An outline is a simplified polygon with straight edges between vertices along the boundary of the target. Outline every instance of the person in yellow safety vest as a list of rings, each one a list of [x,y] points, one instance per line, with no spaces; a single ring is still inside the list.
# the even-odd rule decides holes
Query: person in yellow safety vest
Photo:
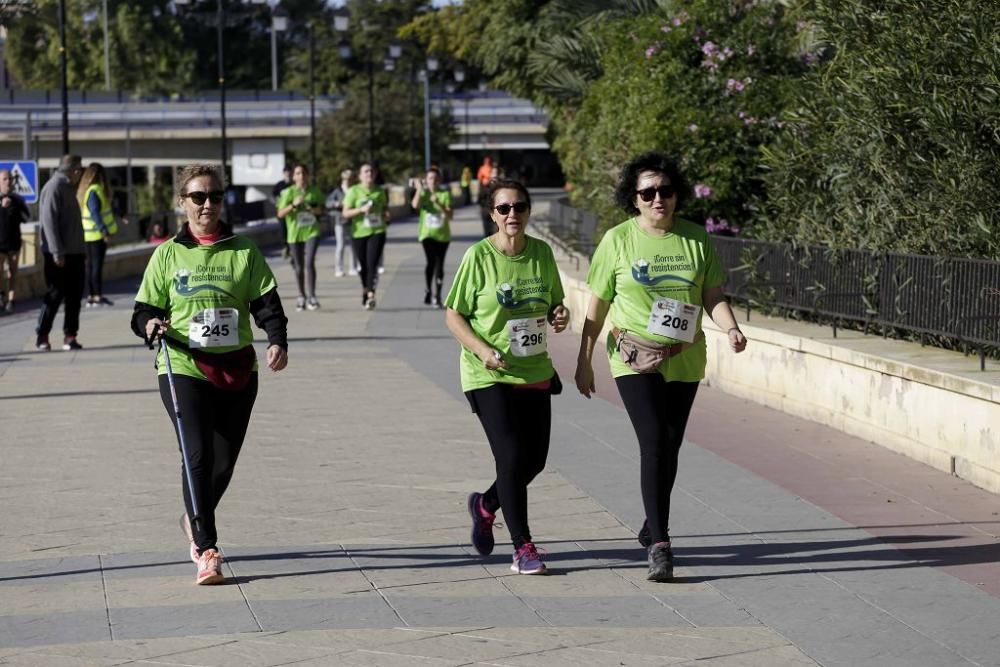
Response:
[[[118,227],[111,204],[111,191],[104,167],[99,163],[94,162],[87,167],[78,186],[77,195],[80,204],[87,260],[87,280],[88,292],[87,307],[112,306],[113,302],[103,296],[103,266],[109,240],[111,236],[117,233]]]

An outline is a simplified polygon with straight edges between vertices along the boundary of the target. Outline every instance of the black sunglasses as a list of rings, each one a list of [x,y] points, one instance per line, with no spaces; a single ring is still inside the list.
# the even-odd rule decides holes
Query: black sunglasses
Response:
[[[500,215],[505,216],[509,214],[511,210],[518,214],[525,213],[528,209],[528,202],[520,201],[513,204],[508,204],[506,203],[495,206],[495,209]]]
[[[661,200],[666,200],[676,195],[676,190],[673,185],[668,184],[657,187],[649,187],[641,190],[637,190],[636,193],[644,202],[652,202],[656,194],[659,193]]]
[[[221,204],[225,195],[224,191],[218,190],[216,191],[207,192],[201,191],[195,191],[183,194],[181,198],[189,198],[194,204],[199,206],[203,205],[208,201],[214,204]]]

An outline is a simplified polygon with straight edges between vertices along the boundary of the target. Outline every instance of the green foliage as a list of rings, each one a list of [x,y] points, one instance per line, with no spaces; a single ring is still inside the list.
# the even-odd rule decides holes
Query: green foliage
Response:
[[[635,155],[655,149],[677,157],[692,185],[708,186],[712,195],[689,199],[683,215],[714,230],[731,234],[757,221],[757,203],[764,195],[759,169],[761,150],[782,132],[780,118],[785,109],[793,81],[804,71],[792,17],[784,6],[777,3],[695,0],[675,3],[675,9],[594,25],[593,36],[600,46],[602,76],[587,87],[580,106],[555,117],[555,149],[574,188],[574,203],[598,213],[605,227],[620,221],[625,215],[613,207],[613,192],[621,166]]]
[[[819,245],[1000,258],[1000,80],[1000,57],[995,36],[1000,32],[1000,4],[973,0],[885,0],[874,4],[850,0],[817,0],[811,10],[820,38],[832,46],[836,54],[828,64],[812,73],[796,91],[796,112],[790,115],[791,132],[766,155],[769,199],[766,220],[754,230],[761,238]]]
[[[421,174],[423,167],[424,144],[423,133],[423,102],[422,87],[385,73],[380,73],[375,76],[374,101],[374,157],[386,179],[395,182],[405,182],[406,177]],[[317,127],[317,182],[328,184],[338,183],[340,170],[350,167],[356,170],[360,163],[368,159],[368,111],[367,80],[355,79],[347,88],[344,108],[323,116]],[[444,155],[455,134],[451,115],[431,115],[432,156]]]

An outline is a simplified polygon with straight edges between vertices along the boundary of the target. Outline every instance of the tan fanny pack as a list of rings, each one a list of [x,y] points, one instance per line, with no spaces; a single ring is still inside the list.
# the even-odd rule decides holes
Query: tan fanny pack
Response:
[[[636,372],[642,374],[656,372],[663,362],[689,348],[699,342],[705,336],[700,330],[692,343],[681,342],[669,345],[651,341],[636,335],[626,330],[614,327],[612,331],[617,349],[623,362]]]

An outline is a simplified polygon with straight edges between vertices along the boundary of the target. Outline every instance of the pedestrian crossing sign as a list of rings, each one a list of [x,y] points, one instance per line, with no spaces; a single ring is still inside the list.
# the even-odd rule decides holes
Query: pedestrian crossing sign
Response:
[[[37,161],[0,161],[0,170],[6,170],[10,172],[13,191],[21,196],[28,203],[36,203],[38,196],[38,174]]]

